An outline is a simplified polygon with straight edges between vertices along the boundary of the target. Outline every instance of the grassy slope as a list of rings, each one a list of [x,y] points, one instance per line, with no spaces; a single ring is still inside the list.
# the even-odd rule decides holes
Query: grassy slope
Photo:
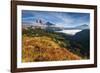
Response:
[[[23,48],[22,53],[23,53],[22,57],[22,61],[24,62],[28,62],[41,61],[52,61],[67,60],[78,60],[82,58],[78,56],[67,50],[67,48],[62,47],[58,44],[60,43],[55,42],[51,37],[45,36],[31,36],[23,35]]]

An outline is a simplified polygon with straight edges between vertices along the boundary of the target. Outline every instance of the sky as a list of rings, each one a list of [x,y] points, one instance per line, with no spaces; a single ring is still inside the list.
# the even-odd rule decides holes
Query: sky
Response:
[[[89,24],[90,22],[90,14],[88,13],[83,13],[69,12],[58,12],[48,11],[50,12],[46,11],[41,11],[27,10],[22,10],[22,22],[23,24],[27,24],[27,25],[31,24],[37,20],[35,19],[40,19],[44,22],[49,22],[55,24],[56,26],[65,27],[74,27],[86,24],[89,25],[91,24]]]

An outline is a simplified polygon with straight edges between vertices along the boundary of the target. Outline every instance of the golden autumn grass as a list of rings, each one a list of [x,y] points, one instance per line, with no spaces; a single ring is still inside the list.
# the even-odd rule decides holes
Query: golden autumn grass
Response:
[[[60,44],[58,44],[52,40],[52,38],[45,36],[38,37],[40,36],[36,37],[31,37],[24,35],[22,41],[23,39],[22,44],[23,45],[22,48],[23,46],[22,51],[22,62],[30,62],[45,61],[54,61],[69,60],[79,60],[82,58],[76,55],[77,54],[74,54],[68,50],[66,49],[68,48],[63,48],[58,45]]]

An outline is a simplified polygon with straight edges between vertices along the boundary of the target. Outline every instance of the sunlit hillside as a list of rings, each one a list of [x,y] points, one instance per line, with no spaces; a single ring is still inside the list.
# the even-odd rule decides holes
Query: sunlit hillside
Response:
[[[22,60],[23,62],[27,62],[42,61],[52,61],[67,60],[78,60],[82,58],[74,54],[67,50],[67,48],[64,48],[60,47],[60,45],[58,43],[54,42],[52,38],[45,36],[32,37],[31,35],[31,37],[26,35],[23,35],[23,45],[22,56]]]

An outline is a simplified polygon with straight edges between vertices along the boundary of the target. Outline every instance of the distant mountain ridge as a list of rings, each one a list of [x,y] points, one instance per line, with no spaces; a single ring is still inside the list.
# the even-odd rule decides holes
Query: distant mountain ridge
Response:
[[[50,22],[46,22],[46,25],[49,26],[56,25]]]
[[[83,24],[83,25],[76,26],[75,28],[80,29],[89,29],[89,26],[87,24]]]
[[[60,27],[55,25],[55,24],[48,21],[44,21],[40,19],[36,19],[33,23],[29,23],[27,24],[26,22],[26,24],[23,22],[22,21],[23,26],[22,27],[26,29],[28,28],[26,27],[32,27],[33,29],[36,28],[46,29],[49,28],[49,30],[53,30],[52,29],[56,31],[57,29],[57,32],[59,28],[60,30],[58,31],[65,30],[72,30],[76,29],[74,30],[79,29],[84,30],[85,29],[89,29],[89,26],[86,24],[80,25],[73,27]]]

